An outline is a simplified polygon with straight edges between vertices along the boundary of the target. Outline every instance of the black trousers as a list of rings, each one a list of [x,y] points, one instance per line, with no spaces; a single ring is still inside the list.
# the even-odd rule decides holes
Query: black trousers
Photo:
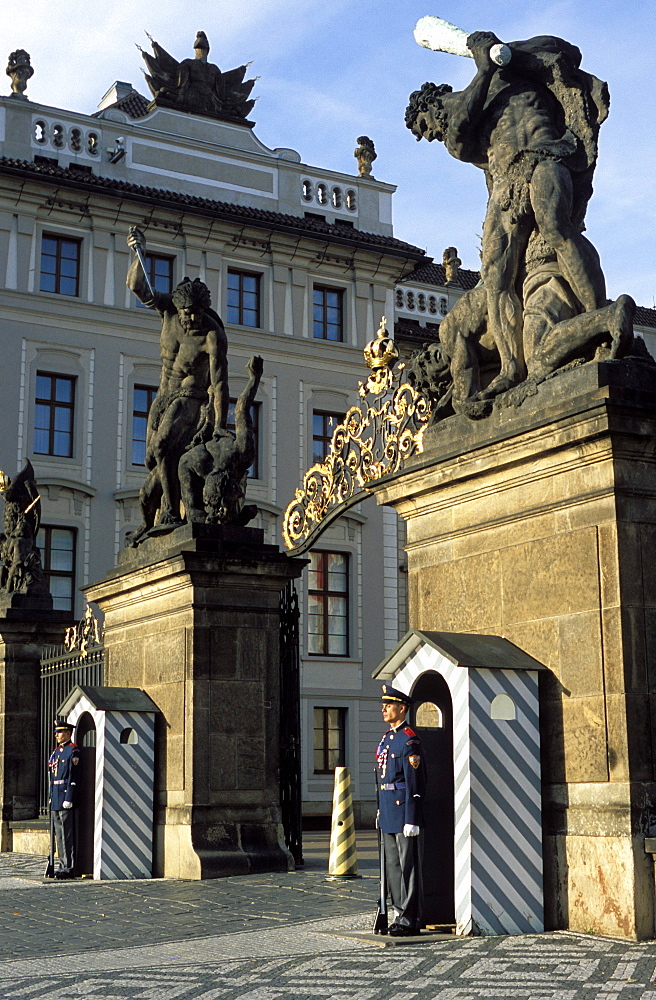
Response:
[[[416,837],[406,837],[401,833],[382,833],[384,845],[387,880],[392,903],[398,914],[395,923],[418,930],[422,925],[423,895],[423,831]]]
[[[52,810],[53,822],[57,848],[57,854],[59,862],[59,871],[72,873],[75,865],[75,809],[66,810]]]

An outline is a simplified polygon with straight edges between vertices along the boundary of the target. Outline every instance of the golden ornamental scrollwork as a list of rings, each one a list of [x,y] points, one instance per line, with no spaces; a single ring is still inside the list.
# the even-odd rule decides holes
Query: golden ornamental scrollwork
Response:
[[[398,349],[387,333],[384,316],[376,338],[365,347],[364,354],[372,373],[359,387],[362,403],[349,409],[333,434],[329,451],[323,463],[312,466],[305,474],[302,487],[298,488],[284,515],[282,531],[285,545],[294,551],[309,548],[308,540],[315,537],[321,526],[327,526],[337,516],[367,493],[369,484],[397,471],[411,455],[422,452],[424,432],[431,415],[430,399],[403,380],[404,366],[393,367],[398,359]],[[375,397],[367,406],[367,397]]]
[[[64,639],[64,646],[69,653],[78,650],[84,658],[91,647],[103,645],[103,627],[95,617],[91,606],[87,604],[84,617],[77,625],[67,628]]]

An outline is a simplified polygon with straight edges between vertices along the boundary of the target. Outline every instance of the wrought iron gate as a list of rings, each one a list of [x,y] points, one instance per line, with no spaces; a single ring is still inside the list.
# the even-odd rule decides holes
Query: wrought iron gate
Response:
[[[291,580],[281,594],[280,607],[280,796],[285,842],[297,865],[303,865],[302,844],[301,738],[300,701],[299,617],[298,596]]]

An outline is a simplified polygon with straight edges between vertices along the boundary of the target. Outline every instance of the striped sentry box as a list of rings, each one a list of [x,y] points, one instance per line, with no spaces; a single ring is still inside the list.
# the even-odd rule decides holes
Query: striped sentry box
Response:
[[[96,745],[94,824],[94,879],[152,878],[154,785],[154,726],[157,707],[142,690],[125,688],[81,687],[77,686],[58,711],[75,726],[87,712],[95,723]]]
[[[456,933],[463,935],[536,933],[544,930],[538,673],[544,666],[502,637],[457,633],[420,632],[413,629],[373,673],[376,678],[390,681],[398,689],[410,695],[418,679],[428,671],[436,671],[445,679],[452,699],[455,839],[455,897]]]

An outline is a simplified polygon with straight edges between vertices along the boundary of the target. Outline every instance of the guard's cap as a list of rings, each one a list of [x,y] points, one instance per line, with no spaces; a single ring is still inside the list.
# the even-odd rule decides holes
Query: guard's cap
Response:
[[[408,706],[412,705],[413,699],[403,692],[400,691],[387,684],[382,684],[382,691],[381,702],[398,703]]]
[[[72,732],[74,728],[66,719],[54,719],[54,731],[57,732],[67,731]]]

